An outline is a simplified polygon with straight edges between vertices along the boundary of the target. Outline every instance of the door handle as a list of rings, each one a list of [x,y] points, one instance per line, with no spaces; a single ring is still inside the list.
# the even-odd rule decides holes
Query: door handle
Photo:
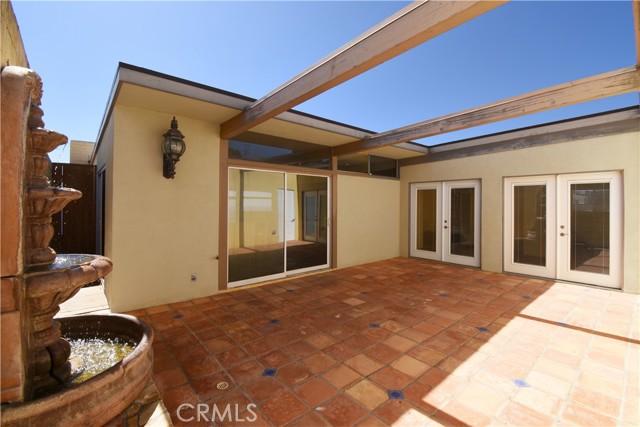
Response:
[[[447,229],[449,227],[445,225],[444,228],[445,229]]]
[[[560,236],[563,236],[563,238],[566,234],[562,232],[561,231]]]

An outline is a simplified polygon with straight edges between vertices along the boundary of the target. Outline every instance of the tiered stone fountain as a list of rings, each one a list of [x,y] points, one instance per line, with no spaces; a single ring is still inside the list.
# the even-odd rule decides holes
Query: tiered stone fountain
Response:
[[[54,320],[60,304],[75,295],[83,285],[102,278],[112,270],[112,263],[108,258],[95,255],[58,255],[48,246],[54,232],[51,216],[82,195],[78,190],[51,187],[47,173],[50,168],[49,152],[68,141],[65,135],[44,129],[41,107],[42,84],[38,75],[30,69],[8,66],[2,69],[1,220],[2,293],[1,298],[1,392],[2,402],[0,420],[1,426],[60,426],[144,425],[159,399],[151,378],[153,356],[151,348],[153,332],[135,317],[119,315],[78,317]],[[69,344],[61,335],[61,324],[67,337],[93,331],[98,338],[120,338],[136,344],[134,351],[121,362],[99,375],[79,385],[69,385],[71,370]]]

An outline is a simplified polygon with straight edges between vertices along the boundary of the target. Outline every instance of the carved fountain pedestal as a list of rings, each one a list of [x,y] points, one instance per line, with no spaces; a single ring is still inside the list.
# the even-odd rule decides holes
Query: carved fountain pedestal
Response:
[[[58,255],[48,246],[54,232],[50,217],[65,207],[68,203],[81,197],[81,193],[73,189],[51,187],[47,173],[50,168],[49,152],[68,141],[66,136],[44,129],[41,106],[42,84],[38,75],[29,69],[8,66],[2,69],[2,138],[1,225],[2,286],[1,302],[1,407],[0,422],[1,426],[35,426],[39,425],[92,426],[143,425],[153,409],[150,404],[144,416],[131,410],[132,402],[141,397],[145,403],[159,400],[152,379],[153,355],[151,345],[153,338],[152,330],[134,317],[121,315],[85,316],[54,320],[60,304],[75,295],[82,286],[106,276],[113,268],[109,258],[96,255]],[[79,385],[68,385],[71,372],[69,343],[61,337],[61,323],[67,336],[82,335],[89,329],[99,337],[109,338],[120,337],[137,344],[135,350],[121,362],[101,374]]]

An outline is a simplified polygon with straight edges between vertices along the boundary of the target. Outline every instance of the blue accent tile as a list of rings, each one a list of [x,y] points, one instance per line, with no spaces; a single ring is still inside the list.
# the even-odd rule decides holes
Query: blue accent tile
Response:
[[[362,291],[361,294],[366,294],[364,295],[368,294],[368,291]]]
[[[530,299],[530,296],[525,295],[521,297],[524,299]]]
[[[279,323],[279,319],[270,319],[269,323],[272,324],[277,324]]]
[[[182,314],[176,314],[175,316],[174,314],[174,319],[179,319],[184,317],[184,315]]]
[[[375,323],[371,323],[368,325],[372,328],[380,328],[380,324]]]
[[[404,400],[404,396],[402,391],[400,390],[388,390],[388,395],[390,399],[399,400]]]
[[[263,371],[262,376],[267,377],[275,377],[277,372],[277,369],[268,368]]]
[[[288,289],[285,291],[290,293],[295,291],[292,291],[294,290],[289,289]]]
[[[438,296],[443,297],[448,297],[448,294],[446,293],[439,293]]]
[[[485,327],[476,327],[476,329],[477,329],[481,332],[489,332],[489,329]]]
[[[568,326],[568,323],[562,322],[557,322],[558,325],[564,326]]]
[[[518,387],[523,388],[528,387],[532,387],[526,381],[519,379],[512,379],[512,382]]]

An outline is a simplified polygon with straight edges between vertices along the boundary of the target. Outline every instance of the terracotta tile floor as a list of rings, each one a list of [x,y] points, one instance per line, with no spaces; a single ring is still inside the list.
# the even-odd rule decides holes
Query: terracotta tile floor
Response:
[[[375,426],[392,425],[411,426],[558,425],[639,426],[639,297],[600,289],[487,272],[426,261],[399,258],[183,302],[131,312],[155,327],[155,381],[175,425]],[[216,387],[221,381],[229,384],[225,391]]]

